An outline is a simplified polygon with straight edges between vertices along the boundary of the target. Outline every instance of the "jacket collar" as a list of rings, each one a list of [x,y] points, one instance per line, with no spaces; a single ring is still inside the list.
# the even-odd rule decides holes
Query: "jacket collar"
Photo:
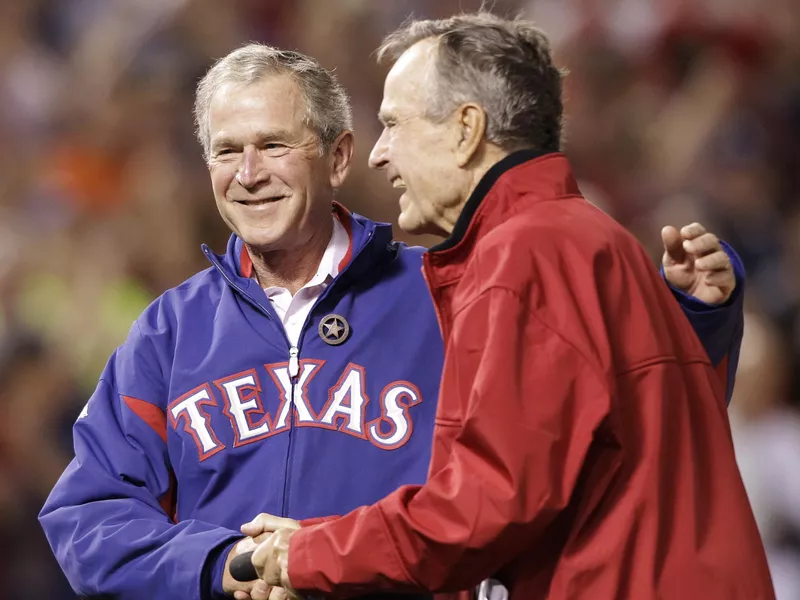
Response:
[[[349,267],[360,254],[359,262],[366,268],[384,254],[392,239],[392,225],[372,221],[348,210],[338,202],[334,202],[332,210],[344,227],[350,240],[350,245],[347,253],[339,267],[340,275],[344,270],[353,271]],[[232,233],[229,239],[225,254],[221,255],[213,252],[203,243],[202,250],[209,260],[228,277],[231,282],[237,282],[244,289],[248,288],[252,271],[252,262],[241,238]]]
[[[545,153],[529,149],[515,152],[503,158],[490,168],[478,184],[465,204],[450,236],[441,243],[430,248],[425,257],[425,264],[437,270],[436,283],[442,283],[459,278],[475,244],[480,239],[515,212],[522,210],[533,202],[580,194],[579,190],[566,157],[561,152]],[[428,277],[433,275],[429,270]]]

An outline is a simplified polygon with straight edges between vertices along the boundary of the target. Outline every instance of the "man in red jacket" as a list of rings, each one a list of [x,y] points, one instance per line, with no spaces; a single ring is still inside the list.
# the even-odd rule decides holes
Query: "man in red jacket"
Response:
[[[446,349],[429,480],[422,486],[405,486],[376,504],[329,521],[298,529],[278,529],[251,557],[261,580],[296,594],[342,598],[383,591],[458,593],[491,576],[504,584],[513,600],[554,599],[708,600],[769,599],[774,597],[764,552],[734,458],[722,380],[640,245],[617,223],[583,199],[561,148],[561,73],[554,67],[546,38],[528,23],[479,14],[412,23],[387,38],[380,55],[396,59],[386,81],[380,117],[386,126],[372,153],[371,166],[385,170],[394,187],[402,187],[400,226],[409,231],[441,233],[448,238],[425,255],[424,270],[438,313]]]

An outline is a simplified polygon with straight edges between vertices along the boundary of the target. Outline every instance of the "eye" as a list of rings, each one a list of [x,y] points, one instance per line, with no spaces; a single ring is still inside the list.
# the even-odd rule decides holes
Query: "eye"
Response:
[[[387,115],[382,115],[377,118],[382,125],[384,129],[390,129],[394,127],[396,123],[396,119]]]
[[[271,142],[269,143],[265,143],[262,147],[266,150],[276,150],[281,149],[285,147],[283,144],[275,142]]]
[[[216,155],[219,156],[227,155],[235,153],[234,149],[230,148],[223,148],[218,150],[217,149]]]

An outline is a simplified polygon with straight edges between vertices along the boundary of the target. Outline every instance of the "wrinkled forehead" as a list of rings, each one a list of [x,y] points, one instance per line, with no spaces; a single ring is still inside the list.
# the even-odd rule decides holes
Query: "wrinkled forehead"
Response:
[[[283,73],[277,73],[263,76],[254,81],[245,81],[231,80],[223,81],[215,91],[211,99],[210,105],[211,109],[229,108],[233,106],[240,107],[268,104],[295,104],[302,99],[299,87],[291,75]]]
[[[256,123],[263,127],[278,125],[284,128],[294,125],[299,126],[304,124],[306,115],[305,104],[298,86],[290,75],[271,75],[251,83],[227,82],[221,85],[212,98],[209,113],[209,125],[213,136],[216,129],[222,126],[226,129],[233,128],[237,125],[248,126]]]
[[[436,72],[435,73],[436,42],[432,39],[427,39],[416,43],[403,53],[394,64],[387,75],[384,87],[384,100],[381,108],[394,110],[410,106],[418,108],[420,104],[426,103],[432,86],[435,82]]]

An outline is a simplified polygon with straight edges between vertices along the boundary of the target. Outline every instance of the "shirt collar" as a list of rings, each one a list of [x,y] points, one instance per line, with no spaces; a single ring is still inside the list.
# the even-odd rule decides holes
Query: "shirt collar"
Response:
[[[348,252],[350,245],[349,237],[344,227],[340,222],[338,218],[333,217],[333,228],[331,238],[321,259],[317,272],[308,285],[314,285],[326,281],[329,277],[332,279],[338,275],[342,266],[343,260]]]
[[[316,274],[301,289],[313,287],[326,283],[335,278],[346,263],[344,259],[349,252],[350,246],[350,238],[345,228],[339,220],[334,215],[331,237],[321,259]],[[286,290],[278,286],[263,288],[269,297]]]

